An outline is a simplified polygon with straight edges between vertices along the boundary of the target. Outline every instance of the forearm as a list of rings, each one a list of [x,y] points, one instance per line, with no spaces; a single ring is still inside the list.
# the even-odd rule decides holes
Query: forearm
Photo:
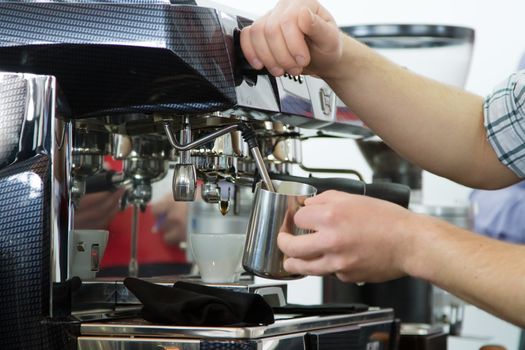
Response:
[[[525,326],[525,278],[525,247],[501,242],[477,235],[436,219],[415,215],[414,230],[408,234],[410,241],[409,252],[404,263],[406,272],[413,276],[422,278],[499,317],[520,326]]]
[[[391,62],[355,40],[344,35],[343,40],[343,55],[341,61],[324,77],[344,102],[377,134],[391,147],[410,161],[425,169],[469,186],[487,188],[506,186],[516,181],[516,176],[500,163],[487,140],[483,120],[483,101],[481,97],[437,82],[418,75]]]

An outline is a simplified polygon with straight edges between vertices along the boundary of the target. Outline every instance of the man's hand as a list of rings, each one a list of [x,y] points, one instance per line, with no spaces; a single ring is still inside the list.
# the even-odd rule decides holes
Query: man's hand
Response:
[[[274,9],[248,27],[244,28],[241,34],[241,44],[245,57],[255,69],[261,69],[265,66],[273,76],[281,76],[286,72],[292,75],[300,75],[304,72],[326,78],[338,72],[334,67],[342,57],[342,49],[341,34],[331,14],[315,0],[281,0]]]
[[[84,195],[81,199],[78,207],[75,212],[74,223],[75,229],[107,229],[107,227],[119,210],[119,202],[125,191],[124,189],[119,189],[114,192],[101,192]]]
[[[175,202],[171,193],[168,194],[158,202],[152,205],[152,212],[157,221],[157,229],[163,231],[165,242],[171,245],[176,245],[186,240],[188,205],[186,202]]]
[[[344,282],[379,282],[400,277],[406,274],[404,257],[408,256],[409,241],[408,234],[410,229],[406,224],[412,214],[407,210],[394,204],[365,196],[354,195],[333,191],[329,191],[306,200],[306,206],[300,209],[295,216],[295,224],[302,228],[314,230],[312,234],[296,236],[283,232],[279,234],[278,241],[279,247],[287,257],[284,266],[287,271],[306,275],[321,275],[334,274]]]

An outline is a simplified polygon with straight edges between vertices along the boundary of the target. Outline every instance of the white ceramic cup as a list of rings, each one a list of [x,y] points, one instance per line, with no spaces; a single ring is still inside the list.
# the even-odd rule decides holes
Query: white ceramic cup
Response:
[[[206,283],[232,283],[237,281],[239,277],[238,271],[243,251],[245,238],[245,234],[219,233],[214,234],[200,233],[192,233],[190,236],[193,255],[199,269],[202,281]]]

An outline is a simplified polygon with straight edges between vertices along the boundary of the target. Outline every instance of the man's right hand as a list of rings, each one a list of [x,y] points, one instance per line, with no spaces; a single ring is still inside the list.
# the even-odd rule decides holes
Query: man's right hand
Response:
[[[152,205],[152,212],[155,217],[157,222],[157,226],[156,228],[164,233],[164,240],[169,245],[177,245],[186,240],[187,238],[187,219],[189,206],[187,202],[178,202],[174,201],[172,193],[170,193],[165,195],[162,199]]]
[[[286,72],[292,75],[309,74],[325,78],[335,77],[338,71],[335,67],[342,57],[342,46],[341,33],[331,14],[315,0],[281,0],[274,9],[248,27],[244,28],[241,34],[241,44],[243,52],[248,61],[256,69],[267,68],[269,72],[275,76],[281,76]]]

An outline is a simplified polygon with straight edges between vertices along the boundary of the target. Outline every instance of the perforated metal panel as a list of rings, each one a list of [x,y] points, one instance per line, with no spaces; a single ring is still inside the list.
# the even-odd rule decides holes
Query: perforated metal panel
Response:
[[[45,156],[40,156],[0,170],[0,317],[0,350],[10,350],[59,349],[60,335],[51,333],[52,328],[43,324],[43,320],[49,308],[49,268],[50,264],[49,233],[49,205],[46,205],[49,195],[49,159]]]
[[[85,3],[0,3],[0,70],[31,73],[56,76],[75,117],[111,112],[150,112],[154,111],[197,112],[213,111],[231,107],[236,101],[235,86],[231,59],[233,55],[216,10],[195,6],[176,6],[167,4],[141,3]]]
[[[0,76],[0,128],[1,132],[0,143],[0,168],[14,161],[18,147],[19,139],[24,120],[23,116],[25,115],[27,82],[19,76],[6,74]]]
[[[200,341],[200,349],[203,350],[257,350],[257,343],[252,341]]]

